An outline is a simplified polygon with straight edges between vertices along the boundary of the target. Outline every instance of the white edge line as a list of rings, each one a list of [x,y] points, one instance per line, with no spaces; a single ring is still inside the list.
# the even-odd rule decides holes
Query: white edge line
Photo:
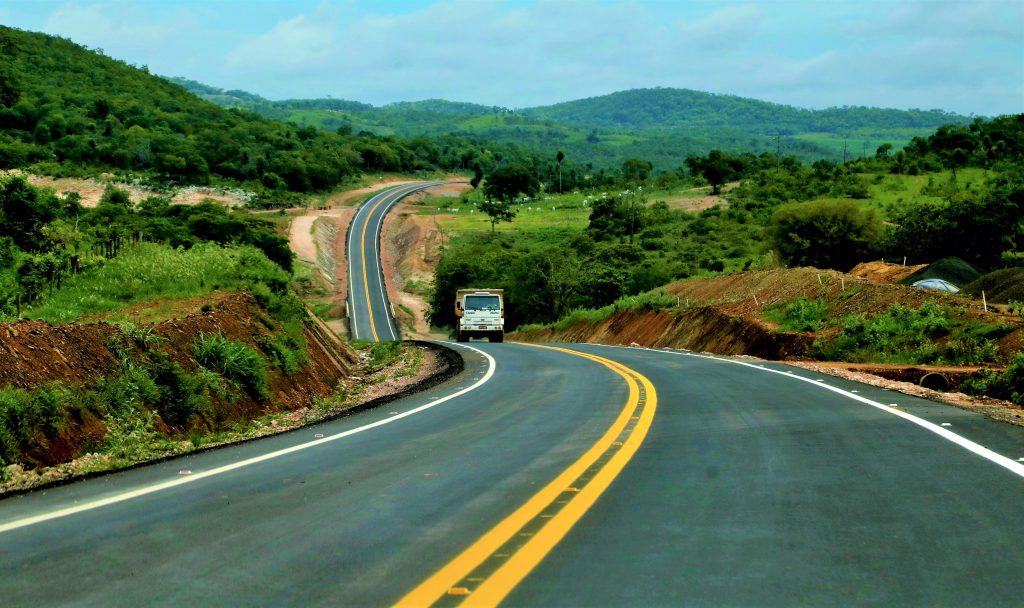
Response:
[[[883,404],[833,386],[821,383],[809,378],[797,375],[790,371],[785,372],[731,359],[689,352],[680,352],[648,348],[627,347],[616,345],[598,345],[635,350],[643,350],[672,355],[695,357],[739,365],[805,382],[813,386],[831,391],[871,406],[892,415],[902,418],[936,434],[1024,478],[1024,464],[1013,460],[976,443],[945,428],[901,410],[892,408]]]
[[[483,356],[488,362],[488,370],[477,382],[452,394],[399,414],[359,427],[325,437],[198,473],[155,484],[105,498],[28,517],[23,518],[0,524],[1,533],[107,506],[164,490],[194,482],[262,462],[339,440],[361,432],[380,427],[424,411],[473,391],[491,379],[496,369],[496,363],[492,356],[474,347],[459,344],[455,346],[471,350]]]

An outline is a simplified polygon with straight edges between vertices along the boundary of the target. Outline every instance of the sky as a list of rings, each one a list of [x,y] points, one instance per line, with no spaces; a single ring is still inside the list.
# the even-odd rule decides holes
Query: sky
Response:
[[[1024,112],[1024,0],[811,0],[714,1],[710,0],[376,0],[146,0],[1,0],[0,24],[61,36],[161,75],[181,76],[226,89],[243,89],[271,99],[334,97],[378,104],[437,98],[516,108],[544,105],[635,88],[674,87],[742,96],[808,108],[854,105],[932,109],[987,116]]]

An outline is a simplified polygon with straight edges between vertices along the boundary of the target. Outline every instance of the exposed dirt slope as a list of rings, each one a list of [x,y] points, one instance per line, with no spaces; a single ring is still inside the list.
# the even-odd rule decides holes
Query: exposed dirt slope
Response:
[[[534,342],[589,342],[675,348],[729,355],[750,355],[768,359],[782,359],[803,354],[811,341],[807,335],[792,333],[774,333],[765,324],[736,316],[717,306],[698,306],[682,311],[655,311],[639,312],[628,310],[617,312],[611,317],[595,324],[579,323],[564,330],[546,329],[512,333],[510,339]]]
[[[545,329],[514,334],[513,338],[532,341],[585,341],[681,348],[724,354],[745,354],[771,359],[801,358],[814,338],[812,334],[775,332],[772,325],[760,319],[763,308],[777,302],[787,302],[803,296],[823,299],[834,316],[881,313],[897,302],[915,309],[927,301],[936,301],[992,323],[1005,322],[1020,325],[1020,319],[982,310],[981,303],[964,296],[896,284],[879,284],[846,274],[809,268],[748,272],[673,283],[664,288],[665,292],[678,298],[679,310],[647,312],[621,311],[610,318],[595,324],[579,323],[564,330]],[[1020,328],[1000,339],[999,348],[1003,357],[1019,351],[1024,343],[1024,330]]]
[[[108,345],[113,339],[128,343],[118,327],[107,323],[54,325],[38,321],[21,321],[0,326],[0,385],[31,389],[50,382],[59,381],[69,385],[90,386],[102,378],[117,375],[120,361]],[[286,375],[274,368],[269,375],[270,399],[258,400],[242,392],[223,409],[226,421],[248,419],[269,411],[293,410],[309,406],[315,397],[330,394],[341,380],[353,374],[360,364],[359,356],[318,323],[306,327],[308,362],[296,373]],[[208,312],[201,312],[151,325],[153,333],[165,339],[149,347],[161,350],[188,371],[199,370],[191,354],[192,345],[201,333],[222,335],[230,339],[243,342],[258,350],[258,338],[271,333],[267,326],[274,324],[248,293],[227,295]],[[48,437],[30,457],[35,462],[50,464],[66,461],[78,453],[81,447],[102,438],[105,429],[98,420],[88,419],[69,425],[56,437]]]
[[[427,318],[429,306],[423,295],[405,290],[410,283],[425,285],[433,282],[433,273],[440,257],[439,252],[442,236],[433,216],[416,215],[414,206],[400,205],[385,218],[383,230],[383,250],[382,261],[387,269],[389,296],[396,305],[396,315],[405,332],[424,338],[433,337]]]

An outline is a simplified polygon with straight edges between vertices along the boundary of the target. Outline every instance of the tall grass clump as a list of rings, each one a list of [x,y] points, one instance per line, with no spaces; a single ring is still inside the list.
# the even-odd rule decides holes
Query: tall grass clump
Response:
[[[66,423],[69,402],[77,401],[73,391],[60,382],[52,382],[31,391],[10,387],[0,388],[0,459],[8,463],[18,462],[24,451],[45,441],[45,437],[61,430]]]
[[[194,356],[197,362],[204,367],[216,371],[229,381],[237,383],[253,396],[263,399],[269,396],[267,377],[268,373],[265,361],[256,350],[241,342],[228,339],[220,335],[202,333],[192,346]]]

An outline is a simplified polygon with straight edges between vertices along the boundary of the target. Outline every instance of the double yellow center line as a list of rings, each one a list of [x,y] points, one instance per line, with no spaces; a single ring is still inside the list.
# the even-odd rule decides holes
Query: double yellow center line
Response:
[[[367,309],[373,341],[379,341],[378,335],[376,331],[369,287],[366,254],[366,235],[369,223],[374,213],[383,203],[389,199],[390,194],[385,194],[370,210],[367,214],[362,229],[360,241],[360,246],[362,262],[362,271]]]
[[[527,346],[558,351],[592,360],[607,367],[625,379],[629,390],[628,400],[615,422],[591,448],[550,483],[451,561],[401,599],[395,606],[408,607],[439,606],[494,606],[501,602],[516,585],[532,571],[582,517],[620,473],[642,443],[652,423],[657,404],[656,390],[647,378],[620,363],[591,354],[569,349],[531,344]]]

